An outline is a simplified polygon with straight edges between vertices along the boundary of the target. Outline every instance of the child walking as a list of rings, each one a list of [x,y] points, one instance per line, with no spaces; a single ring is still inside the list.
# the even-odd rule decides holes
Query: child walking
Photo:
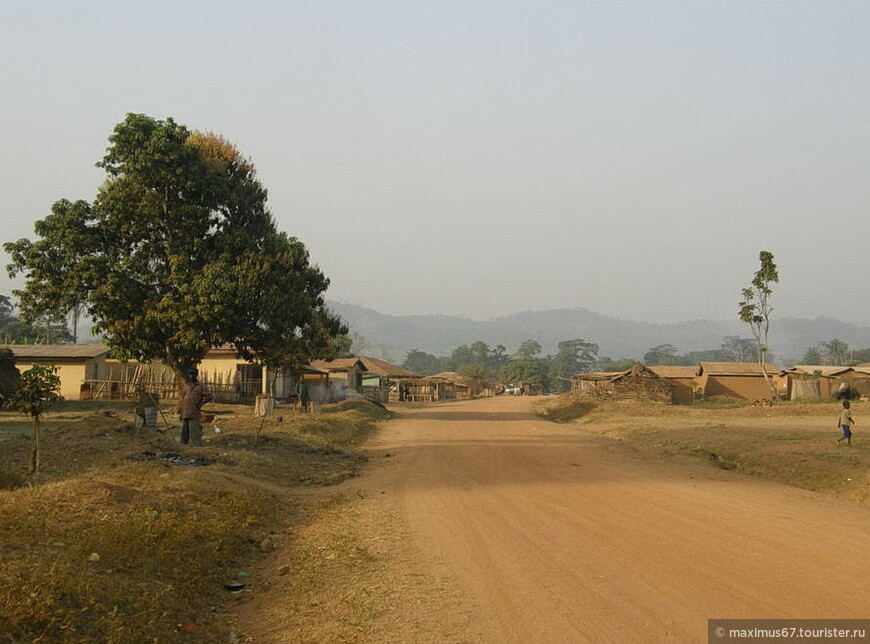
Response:
[[[842,430],[843,436],[836,440],[838,447],[842,440],[847,440],[847,445],[851,446],[851,437],[852,435],[851,428],[854,424],[854,420],[851,414],[850,405],[850,401],[846,400],[842,402],[843,409],[838,421],[838,427]]]

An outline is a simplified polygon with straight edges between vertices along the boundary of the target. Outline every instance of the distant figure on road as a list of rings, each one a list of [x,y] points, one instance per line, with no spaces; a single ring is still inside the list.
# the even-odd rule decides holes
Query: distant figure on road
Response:
[[[841,441],[846,440],[848,445],[851,446],[851,435],[852,437],[851,427],[854,423],[854,420],[851,414],[850,407],[850,403],[847,399],[842,402],[843,409],[838,421],[838,428],[842,429],[843,436],[835,441],[838,447]]]
[[[190,443],[195,446],[202,446],[202,432],[200,420],[201,406],[213,400],[213,393],[202,383],[198,382],[198,370],[190,369],[187,373],[187,381],[184,386],[179,406],[179,412],[182,423],[181,436],[181,443],[186,444]]]

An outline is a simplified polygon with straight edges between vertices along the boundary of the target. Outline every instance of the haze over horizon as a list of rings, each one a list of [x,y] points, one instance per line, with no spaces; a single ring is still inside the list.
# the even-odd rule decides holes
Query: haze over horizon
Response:
[[[332,283],[326,297],[394,315],[439,314],[489,319],[524,311],[582,308],[616,318],[653,322],[736,318],[740,290],[752,279],[761,249],[773,252],[782,278],[774,297],[775,315],[870,324],[870,299],[860,297],[859,261],[864,255],[870,187],[864,175],[870,156],[870,83],[870,4],[850,2],[482,2],[406,3],[398,0],[267,2],[102,3],[93,0],[53,3],[10,0],[0,5],[0,190],[4,196],[2,241],[34,236],[33,227],[59,198],[92,200],[105,175],[93,165],[103,157],[112,128],[132,111],[223,134],[253,161],[279,227],[302,240]],[[9,293],[14,285],[2,271],[0,293]]]

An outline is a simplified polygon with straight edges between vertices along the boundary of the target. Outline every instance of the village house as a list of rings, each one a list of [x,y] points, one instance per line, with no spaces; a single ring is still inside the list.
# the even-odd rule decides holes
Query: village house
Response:
[[[400,367],[379,359],[367,357],[360,357],[359,359],[366,370],[362,379],[362,394],[367,397],[382,402],[389,402],[391,391],[398,392],[402,384],[412,380],[420,380],[421,376]]]
[[[456,372],[443,372],[422,378],[418,381],[409,383],[408,395],[412,401],[429,402],[437,402],[447,400],[467,399],[471,397],[470,388]],[[485,395],[491,395],[491,391],[487,391]]]
[[[787,382],[788,397],[790,400],[819,398],[826,399],[832,398],[843,385],[862,397],[870,397],[870,369],[859,367],[833,366],[823,365],[796,365],[791,368],[782,372]]]
[[[363,375],[366,371],[364,364],[359,358],[342,358],[331,360],[315,360],[310,363],[311,367],[329,374],[329,385],[331,391],[322,402],[335,402],[343,399],[351,392],[362,396],[363,380]]]
[[[649,370],[672,385],[672,403],[677,404],[691,404],[702,395],[698,379],[699,366],[658,365],[660,366],[648,366]]]
[[[91,390],[85,385],[89,380],[105,377],[107,358],[110,350],[104,345],[99,343],[81,344],[39,345],[15,344],[7,345],[14,355],[16,367],[22,372],[35,365],[55,366],[61,383],[60,394],[66,400],[77,400],[91,397]]]
[[[765,380],[761,367],[758,363],[718,362],[701,362],[698,374],[698,382],[704,398],[717,397],[727,397],[740,398],[752,401],[761,400],[770,400],[773,395],[771,389]],[[785,394],[785,381],[779,377],[779,371],[773,364],[765,364],[767,374],[777,387],[777,391],[781,394]]]
[[[600,399],[671,403],[673,396],[673,385],[650,368],[640,363],[635,363],[629,370],[615,372],[605,372],[577,373],[572,383],[572,392],[579,397]]]
[[[257,395],[266,391],[271,377],[261,365],[248,362],[239,357],[234,347],[228,345],[210,349],[198,365],[199,379],[208,385],[218,402],[235,402],[254,399]],[[178,396],[179,386],[177,373],[161,362],[141,363],[134,361],[123,362],[111,357],[106,359],[106,368],[103,376],[86,382],[93,396],[99,398],[130,398],[135,396],[138,388],[143,388],[158,399],[172,400]],[[275,390],[283,392],[285,375],[279,373],[275,380]]]
[[[65,399],[72,400],[96,398],[105,399],[131,399],[137,397],[139,388],[146,390],[157,400],[172,400],[178,396],[178,376],[167,366],[159,362],[145,364],[134,361],[123,362],[111,357],[109,347],[100,343],[87,344],[39,345],[8,345],[15,357],[16,366],[22,371],[36,364],[57,366],[61,387],[60,393]],[[243,360],[230,345],[209,350],[198,366],[201,381],[207,384],[219,402],[249,401],[271,389],[277,399],[294,399],[297,375],[289,372],[270,373],[264,366]],[[318,382],[328,380],[328,373],[306,366],[300,371]],[[326,392],[327,388],[324,383],[321,388]]]

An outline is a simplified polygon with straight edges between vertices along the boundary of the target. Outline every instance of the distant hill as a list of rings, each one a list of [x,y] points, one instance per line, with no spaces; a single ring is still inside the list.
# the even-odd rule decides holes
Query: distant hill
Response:
[[[543,311],[529,311],[487,320],[473,320],[458,316],[434,315],[399,316],[387,315],[362,306],[330,301],[327,305],[350,325],[351,331],[359,334],[386,359],[401,362],[408,350],[417,349],[439,356],[448,355],[456,347],[480,340],[491,346],[502,344],[512,354],[524,340],[531,339],[541,343],[544,355],[554,353],[559,341],[578,338],[597,343],[600,348],[599,355],[614,358],[640,358],[655,345],[670,344],[676,346],[679,353],[719,348],[723,336],[733,335],[749,337],[748,328],[736,318],[732,321],[699,320],[665,324],[630,321],[611,317],[583,309],[563,309]],[[855,349],[870,348],[870,326],[860,326],[830,318],[805,319],[789,318],[773,318],[771,328],[771,350],[777,363],[797,361],[810,346],[836,338],[841,339]]]

